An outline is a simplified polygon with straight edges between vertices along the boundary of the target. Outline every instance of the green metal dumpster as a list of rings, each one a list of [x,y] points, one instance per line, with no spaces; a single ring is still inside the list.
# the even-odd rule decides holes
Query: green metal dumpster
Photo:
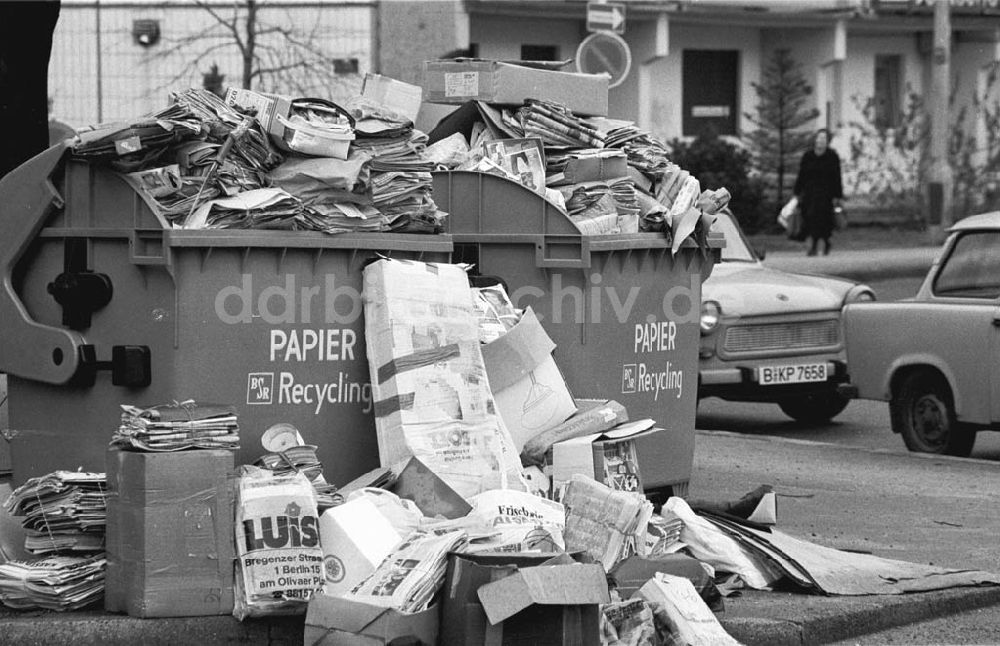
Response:
[[[251,462],[261,455],[260,435],[271,425],[284,421],[298,427],[307,443],[316,445],[329,481],[343,483],[378,465],[361,307],[362,265],[377,256],[448,262],[453,247],[448,235],[354,234],[331,236],[319,233],[252,230],[176,230],[156,217],[134,191],[111,170],[73,161],[59,145],[31,160],[0,181],[0,370],[9,373],[9,420],[14,482],[57,469],[103,469],[105,448],[120,419],[120,403],[151,405],[188,399],[237,404],[242,441],[238,461]]]
[[[725,240],[711,235],[707,253],[688,240],[674,256],[668,239],[661,233],[582,236],[569,219],[547,200],[516,182],[485,173],[454,171],[435,173],[433,197],[438,206],[449,213],[447,228],[455,243],[455,261],[474,263],[480,273],[501,278],[517,307],[531,306],[556,345],[555,358],[575,398],[615,399],[625,406],[631,419],[652,418],[669,432],[668,464],[657,466],[667,476],[651,483],[654,488],[671,487],[676,494],[684,491],[690,478],[693,457],[695,416],[697,407],[699,331],[702,281],[708,277]]]

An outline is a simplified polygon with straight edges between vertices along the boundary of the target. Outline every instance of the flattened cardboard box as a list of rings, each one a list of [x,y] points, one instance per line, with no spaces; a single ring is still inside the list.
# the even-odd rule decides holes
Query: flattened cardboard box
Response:
[[[605,572],[601,565],[575,563],[566,565],[544,565],[520,569],[512,575],[482,586],[478,590],[478,596],[490,623],[487,641],[491,643],[537,643],[541,639],[546,643],[573,646],[600,644],[599,629],[600,604],[609,603],[610,599]]]
[[[309,603],[305,620],[303,643],[308,646],[385,646],[397,640],[407,644],[424,644],[430,646],[438,643],[439,609],[436,604],[419,613],[405,614],[396,610],[318,593]]]
[[[519,454],[530,439],[562,423],[577,411],[576,405],[551,353],[556,346],[545,332],[533,311],[529,307],[518,323],[503,336],[482,347],[483,358],[497,408]]]
[[[226,450],[204,450],[163,453],[144,453],[111,449],[105,454],[108,486],[106,543],[107,559],[105,610],[141,617],[176,617],[232,614],[234,604],[233,571],[235,552],[233,541],[234,510],[231,477],[235,462],[234,453]]]
[[[426,102],[460,104],[470,100],[480,100],[494,104],[521,105],[525,99],[535,99],[563,104],[579,116],[606,116],[608,112],[608,76],[574,73],[540,69],[499,61],[475,59],[425,61],[423,68],[423,84]]]

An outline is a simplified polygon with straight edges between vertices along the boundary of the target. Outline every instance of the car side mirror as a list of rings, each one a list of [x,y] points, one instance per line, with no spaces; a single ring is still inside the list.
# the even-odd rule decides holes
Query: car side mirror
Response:
[[[760,260],[764,260],[766,257],[767,250],[765,245],[756,245],[752,248],[754,252]]]

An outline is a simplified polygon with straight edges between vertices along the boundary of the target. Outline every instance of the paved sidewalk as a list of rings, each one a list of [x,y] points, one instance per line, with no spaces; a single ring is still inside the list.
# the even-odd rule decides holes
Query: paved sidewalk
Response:
[[[808,257],[802,252],[772,252],[767,254],[763,264],[771,267],[799,273],[814,273],[840,276],[864,282],[906,277],[919,277],[925,275],[939,252],[941,247],[918,247],[874,250],[850,250],[838,251],[835,247],[828,256],[818,256]]]
[[[1000,514],[996,514],[996,462],[861,449],[832,444],[706,431],[697,433],[691,496],[721,500],[732,499],[760,484],[771,483],[778,493],[778,527],[786,533],[834,548],[868,552],[882,557],[961,568],[1000,571],[1000,553],[995,548],[995,538],[1000,532]],[[742,596],[728,598],[720,620],[733,636],[748,646],[799,646],[839,641],[936,616],[1000,604],[1000,587],[980,587],[892,596],[828,597],[787,592],[744,592]],[[238,622],[230,617],[138,619],[92,611],[61,614],[0,610],[0,644],[233,644],[302,645],[302,617]]]

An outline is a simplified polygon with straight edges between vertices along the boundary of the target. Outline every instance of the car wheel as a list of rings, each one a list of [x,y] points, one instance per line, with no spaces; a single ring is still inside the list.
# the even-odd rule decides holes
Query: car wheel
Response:
[[[920,371],[907,376],[894,394],[890,404],[890,408],[893,430],[901,434],[905,444],[910,451],[968,457],[975,443],[976,430],[957,422],[950,388],[940,376],[924,371]]]
[[[791,399],[780,401],[779,405],[782,411],[790,417],[800,422],[813,423],[827,422],[844,410],[850,400],[833,391],[822,392],[804,395]]]

